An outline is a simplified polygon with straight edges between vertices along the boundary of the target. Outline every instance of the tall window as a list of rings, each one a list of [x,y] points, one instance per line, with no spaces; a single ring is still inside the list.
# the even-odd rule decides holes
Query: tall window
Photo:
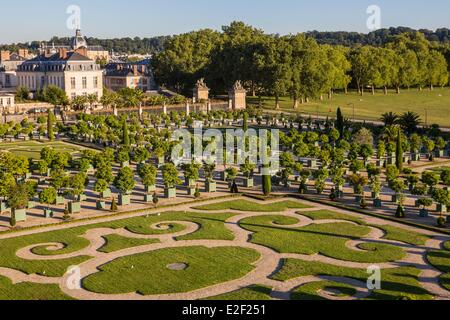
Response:
[[[94,77],[94,82],[93,80],[94,88],[98,88],[98,77]]]
[[[75,77],[71,77],[70,82],[71,80],[71,89],[76,89],[76,82]]]
[[[87,79],[88,78],[84,77],[82,79],[82,87],[83,89],[87,89]]]

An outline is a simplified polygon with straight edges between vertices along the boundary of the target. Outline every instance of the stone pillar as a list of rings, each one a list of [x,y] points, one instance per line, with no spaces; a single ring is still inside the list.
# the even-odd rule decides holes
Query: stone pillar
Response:
[[[212,111],[212,105],[210,101],[208,101],[207,106],[207,111],[208,113]]]
[[[139,118],[142,119],[143,112],[143,108],[141,103],[139,106]]]
[[[163,104],[163,112],[166,116],[167,112],[167,107],[165,101]]]
[[[231,101],[233,111],[234,110],[239,110],[246,109],[246,91],[243,87],[240,81],[236,81],[236,82],[229,92],[229,98]]]
[[[114,116],[118,116],[118,110],[116,106],[113,107],[113,112]]]
[[[189,101],[186,101],[186,116],[189,116],[190,114],[190,106]]]
[[[230,98],[228,102],[228,109],[231,110],[233,109],[233,100]]]
[[[204,81],[203,77],[202,79],[198,80],[193,90],[193,99],[194,103],[204,100],[204,101],[209,100],[209,89],[204,82]]]

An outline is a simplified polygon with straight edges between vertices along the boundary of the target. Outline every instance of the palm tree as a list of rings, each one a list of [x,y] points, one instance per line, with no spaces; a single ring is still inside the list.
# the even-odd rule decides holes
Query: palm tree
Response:
[[[386,126],[392,126],[398,124],[399,118],[399,117],[396,113],[390,112],[386,113],[384,113],[380,119],[384,124]]]
[[[403,114],[402,114],[398,121],[403,130],[407,132],[409,134],[413,133],[418,130],[417,129],[421,122],[421,120],[420,115],[414,112],[409,111]]]

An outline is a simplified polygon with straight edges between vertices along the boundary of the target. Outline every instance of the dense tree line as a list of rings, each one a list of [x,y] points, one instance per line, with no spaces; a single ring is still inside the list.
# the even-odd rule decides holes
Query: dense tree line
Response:
[[[301,102],[313,98],[322,98],[325,93],[331,98],[334,90],[346,90],[351,83],[363,95],[365,88],[371,88],[374,94],[376,88],[383,88],[387,95],[387,88],[395,88],[398,92],[403,88],[445,86],[448,82],[448,64],[444,56],[449,53],[436,48],[420,33],[404,33],[393,37],[382,47],[361,45],[350,48],[338,45],[320,44],[313,38],[305,34],[282,36],[265,34],[262,30],[257,29],[240,22],[234,22],[229,26],[223,27],[222,32],[203,30],[175,36],[166,43],[165,50],[154,57],[153,62],[154,73],[159,84],[183,93],[188,94],[198,78],[205,78],[213,93],[224,93],[236,80],[241,80],[246,88],[254,95],[269,95],[275,97],[278,105],[278,97],[290,95],[294,100],[294,108]]]
[[[446,28],[441,28],[434,31],[424,29],[416,30],[406,27],[394,27],[386,29],[386,28],[374,31],[367,34],[354,32],[346,32],[342,31],[334,32],[323,32],[315,31],[307,32],[307,35],[313,37],[321,44],[343,45],[347,46],[364,45],[381,46],[389,42],[394,37],[406,33],[414,33],[418,32],[423,34],[428,41],[446,44],[450,43],[450,30]]]
[[[158,36],[160,37],[144,38],[137,37],[131,38],[101,39],[90,37],[86,39],[90,46],[102,46],[105,50],[123,54],[153,54],[162,51],[165,43],[170,37],[168,36]],[[28,49],[32,52],[37,53],[41,42],[37,41],[13,44],[7,45],[0,45],[0,50],[7,50],[15,52],[22,48]],[[55,46],[62,45],[69,46],[71,42],[71,37],[53,37],[46,43],[51,44],[55,43]]]

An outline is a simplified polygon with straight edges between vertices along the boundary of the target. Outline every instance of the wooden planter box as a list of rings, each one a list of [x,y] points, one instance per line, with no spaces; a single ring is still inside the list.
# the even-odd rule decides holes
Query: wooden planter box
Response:
[[[442,213],[447,213],[447,207],[445,205],[437,204],[437,212]]]
[[[110,198],[112,194],[110,189],[107,189],[101,193],[101,197],[104,198]]]
[[[0,213],[5,211],[9,208],[8,207],[7,203],[2,201],[1,203],[0,201]]]
[[[396,163],[396,159],[395,157],[391,157],[387,159],[387,165],[395,165]]]
[[[429,211],[426,209],[421,209],[419,215],[420,217],[425,218],[429,216]]]
[[[158,157],[157,159],[157,163],[158,167],[160,167],[164,166],[165,162],[165,158],[163,155],[162,157]]]
[[[362,196],[360,195],[355,195],[355,203],[360,203],[362,199]]]
[[[127,194],[119,194],[118,199],[118,204],[121,206],[129,205],[131,202],[131,196]]]
[[[313,168],[317,167],[317,160],[313,159],[309,159],[308,162],[308,166],[309,168]]]
[[[194,187],[189,187],[188,190],[188,195],[191,196],[195,196],[195,194],[196,188]]]
[[[196,180],[192,179],[185,178],[185,186],[189,187],[190,186],[195,186],[196,184]]]
[[[392,195],[391,198],[391,202],[396,203],[397,203],[399,198],[398,195]]]
[[[435,150],[434,153],[435,157],[437,158],[444,157],[444,150]]]
[[[81,203],[81,201],[86,201],[87,200],[87,196],[85,194],[81,194],[82,195],[79,195],[78,199]]]
[[[101,210],[105,210],[106,208],[106,202],[101,200],[100,200],[96,202],[96,209]]]
[[[32,209],[36,207],[37,205],[37,203],[33,201],[29,201],[28,206],[27,204],[27,209]]]
[[[49,209],[45,209],[44,212],[44,217],[47,218],[53,218],[53,211]]]
[[[26,220],[26,209],[13,209],[12,212],[12,214],[15,218],[16,222],[25,222]]]
[[[377,208],[381,208],[382,206],[382,200],[380,199],[374,199],[373,202],[374,207]]]
[[[124,168],[125,167],[129,167],[129,161],[125,161],[121,163],[121,167]]]
[[[55,204],[58,205],[63,205],[65,202],[65,200],[63,196],[57,196],[56,199]]]
[[[176,198],[176,188],[165,188],[164,191],[164,195],[166,199]]]
[[[144,195],[144,202],[148,203],[152,203],[153,201],[153,195],[147,194],[148,195]]]
[[[212,193],[216,192],[217,188],[217,186],[216,182],[212,181],[206,181],[205,184],[205,189],[207,193]]]
[[[254,186],[254,179],[252,178],[244,178],[243,181],[243,186],[246,188],[253,188]]]
[[[220,181],[222,181],[226,182],[228,177],[226,172],[224,171],[222,171],[219,173],[220,177]]]
[[[148,193],[152,193],[156,191],[156,186],[154,185],[150,186],[145,187],[146,192]]]
[[[68,207],[69,213],[73,214],[80,213],[81,209],[81,202],[75,201],[71,201],[70,203],[69,201]]]
[[[411,161],[416,161],[414,162],[420,161],[420,154],[418,153],[412,153],[411,156]]]

